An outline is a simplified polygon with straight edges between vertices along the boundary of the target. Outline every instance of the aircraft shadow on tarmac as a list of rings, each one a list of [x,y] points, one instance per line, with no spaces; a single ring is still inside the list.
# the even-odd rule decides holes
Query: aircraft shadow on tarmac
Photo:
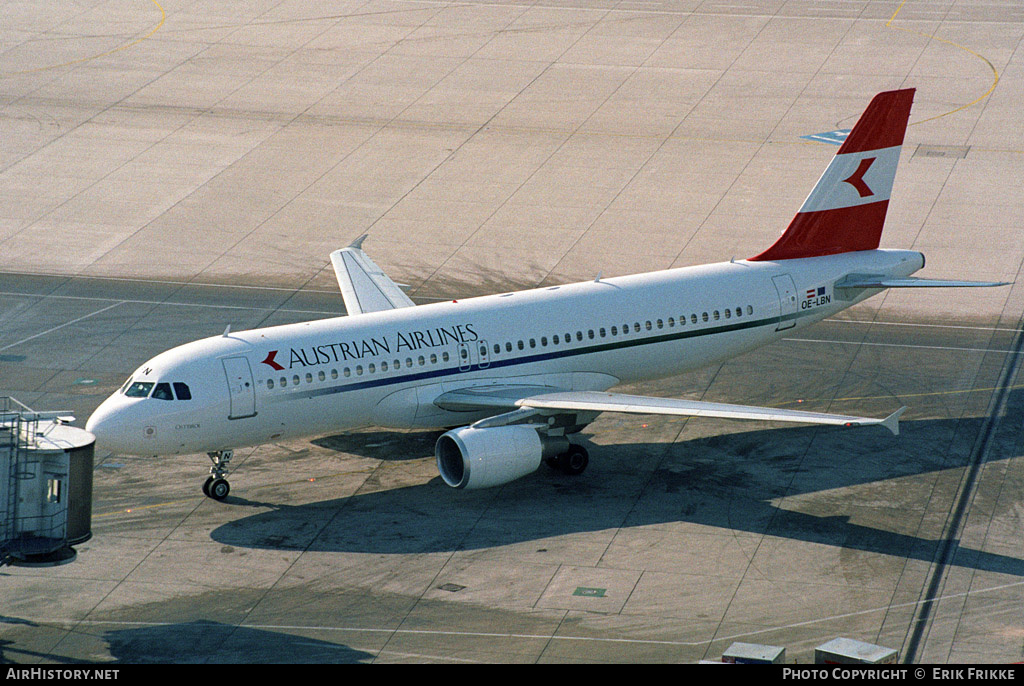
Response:
[[[340,644],[292,634],[203,620],[111,630],[104,633],[114,664],[167,664],[196,663],[202,664],[301,663],[358,663],[370,661],[376,656]],[[40,658],[56,664],[96,664],[90,660],[68,657],[11,647],[13,642],[0,640],[0,665],[33,662]],[[32,622],[0,617],[0,624],[13,622],[35,626]]]
[[[338,644],[302,636],[211,621],[192,621],[190,622],[116,630],[105,632],[104,637],[108,643],[111,656],[118,662],[131,664],[214,663],[226,664],[259,663],[356,663],[373,660],[373,655]]]
[[[438,477],[423,485],[379,490],[312,504],[262,503],[229,496],[227,504],[274,508],[221,526],[210,534],[215,541],[239,547],[390,554],[408,554],[482,549],[545,539],[578,533],[682,522],[933,562],[947,545],[951,565],[1024,577],[1024,559],[964,547],[957,541],[937,540],[937,533],[926,538],[914,534],[921,517],[953,512],[955,487],[970,466],[984,422],[980,417],[955,420],[903,421],[899,438],[877,427],[802,427],[729,433],[670,443],[642,443],[590,446],[591,466],[581,477],[567,477],[543,466],[535,474],[495,489],[463,492],[448,488]],[[993,432],[984,458],[990,463],[1019,455],[1019,412],[1015,409]],[[401,447],[401,435],[415,443],[419,455],[435,434],[402,434],[383,432],[359,434],[360,441]],[[1015,390],[1007,407],[1021,407],[1024,397]],[[340,447],[356,449],[356,442],[333,436]],[[883,522],[884,529],[853,521]],[[800,507],[825,514],[795,511]]]

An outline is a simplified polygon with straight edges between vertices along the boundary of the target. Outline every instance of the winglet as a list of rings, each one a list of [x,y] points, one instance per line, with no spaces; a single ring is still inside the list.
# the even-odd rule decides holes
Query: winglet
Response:
[[[880,422],[880,424],[891,432],[895,436],[899,436],[899,419],[906,410],[906,406],[899,409]]]
[[[767,250],[750,259],[754,261],[772,261],[820,256],[878,248],[914,95],[914,88],[879,93],[874,97],[782,236]]]

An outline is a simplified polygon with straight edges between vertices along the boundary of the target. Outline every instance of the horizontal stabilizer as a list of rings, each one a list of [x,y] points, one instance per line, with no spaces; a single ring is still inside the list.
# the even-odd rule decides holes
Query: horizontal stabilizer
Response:
[[[348,315],[353,315],[408,307],[416,305],[402,290],[400,286],[388,277],[369,257],[360,247],[367,236],[363,235],[347,247],[331,253],[331,260],[342,294]]]
[[[992,287],[1009,285],[1009,282],[971,281],[931,279],[915,277],[893,278],[879,276],[861,275],[851,275],[836,283],[834,288],[857,288],[861,289],[876,288],[912,288],[935,287]]]

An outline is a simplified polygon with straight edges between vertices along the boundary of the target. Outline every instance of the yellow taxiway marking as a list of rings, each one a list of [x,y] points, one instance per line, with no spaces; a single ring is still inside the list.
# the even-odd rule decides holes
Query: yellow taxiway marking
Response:
[[[155,27],[146,34],[132,41],[117,47],[98,54],[57,64],[40,67],[28,70],[0,73],[0,77],[4,77],[24,75],[71,66],[107,56],[129,48],[147,39],[159,31],[165,22],[166,18],[166,13],[163,7],[155,0],[150,0],[161,13],[161,18]]]
[[[908,0],[903,0],[886,24],[887,28],[914,34],[947,44],[971,54],[984,62],[989,68],[993,75],[993,82],[987,91],[976,99],[953,110],[918,121],[914,122],[908,125],[916,125],[944,117],[963,110],[985,99],[993,92],[1000,80],[999,72],[991,62],[986,57],[967,47],[935,35],[892,25]]]

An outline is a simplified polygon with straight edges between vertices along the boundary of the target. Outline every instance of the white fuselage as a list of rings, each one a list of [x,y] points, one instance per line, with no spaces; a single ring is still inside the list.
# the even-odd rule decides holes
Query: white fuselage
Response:
[[[923,267],[923,255],[908,251],[874,250],[776,262],[739,261],[663,271],[232,333],[179,346],[144,363],[120,391],[105,401],[89,420],[88,428],[103,436],[103,447],[119,453],[155,455],[208,452],[261,444],[276,439],[320,435],[370,425],[396,427],[450,427],[464,425],[494,412],[453,412],[433,403],[441,393],[467,386],[519,383],[561,390],[604,390],[623,383],[669,376],[736,356],[829,316],[879,291],[837,292],[833,284],[852,273],[905,277]],[[170,385],[177,393],[170,397],[145,390]],[[180,399],[177,388],[186,386],[191,399]],[[136,388],[132,398],[124,390]]]

